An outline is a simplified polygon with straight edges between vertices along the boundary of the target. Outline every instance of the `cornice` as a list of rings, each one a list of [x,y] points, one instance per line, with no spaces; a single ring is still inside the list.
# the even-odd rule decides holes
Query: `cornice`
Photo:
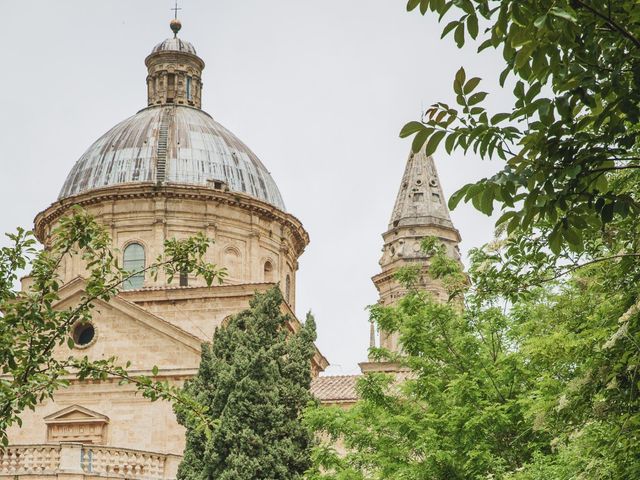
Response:
[[[284,226],[289,228],[293,235],[295,249],[299,257],[310,241],[309,236],[302,224],[296,217],[283,211],[272,205],[242,193],[227,191],[199,186],[173,185],[159,185],[152,183],[137,183],[135,184],[125,184],[97,189],[59,200],[37,215],[34,220],[36,237],[44,244],[44,230],[67,212],[74,206],[86,207],[100,203],[131,199],[154,198],[163,198],[184,199],[216,202],[220,204],[242,209],[246,211],[277,222]]]

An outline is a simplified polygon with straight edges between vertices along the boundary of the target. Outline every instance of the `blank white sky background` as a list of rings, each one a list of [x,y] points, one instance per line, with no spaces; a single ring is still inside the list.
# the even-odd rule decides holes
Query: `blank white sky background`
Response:
[[[473,46],[458,51],[451,39],[439,40],[441,29],[434,16],[405,13],[405,0],[185,0],[181,2],[182,38],[191,41],[207,65],[204,74],[203,109],[241,138],[263,161],[279,186],[288,211],[300,219],[311,235],[311,244],[301,258],[297,290],[298,316],[312,309],[319,326],[318,346],[332,363],[331,374],[357,373],[357,362],[365,360],[368,340],[368,319],[365,307],[378,299],[370,277],[378,272],[382,242],[411,142],[397,138],[403,123],[419,118],[420,108],[440,100],[454,103],[451,85],[456,70],[463,64],[469,75],[484,77],[481,88],[492,92],[487,101],[493,113],[507,108],[511,93],[498,89],[496,79],[503,65],[494,51],[477,55]],[[108,129],[147,105],[144,59],[154,45],[170,35],[171,0],[20,0],[0,0],[3,17],[3,65],[0,77],[0,232],[13,231],[19,225],[30,228],[35,215],[55,200],[69,170],[85,150]],[[446,195],[467,183],[491,174],[500,164],[483,162],[471,154],[447,156],[442,148],[435,157]],[[493,222],[468,206],[461,206],[451,215],[463,238],[462,253],[491,239]]]

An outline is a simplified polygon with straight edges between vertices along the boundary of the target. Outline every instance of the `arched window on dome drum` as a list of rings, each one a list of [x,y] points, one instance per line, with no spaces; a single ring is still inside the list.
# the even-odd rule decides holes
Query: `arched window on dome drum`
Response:
[[[167,102],[169,103],[173,103],[175,93],[176,75],[172,73],[171,73],[167,75]]]
[[[264,282],[269,283],[273,283],[274,281],[274,277],[273,266],[271,262],[270,261],[266,261],[264,265]]]
[[[290,276],[288,275],[286,276],[285,287],[285,301],[288,303],[290,303],[291,282]]]
[[[192,78],[191,76],[187,76],[186,83],[186,94],[188,102],[193,100],[192,89]]]
[[[144,247],[138,243],[131,243],[125,248],[123,258],[123,269],[133,275],[127,279],[123,286],[125,290],[137,289],[142,287],[144,283],[144,272],[141,271],[145,268],[145,254]]]

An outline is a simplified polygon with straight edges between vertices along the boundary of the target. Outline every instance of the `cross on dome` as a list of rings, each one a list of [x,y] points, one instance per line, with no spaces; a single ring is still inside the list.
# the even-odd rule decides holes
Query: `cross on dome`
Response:
[[[176,0],[175,5],[175,7],[170,10],[174,11],[174,19],[178,20],[177,19],[177,12],[183,9],[178,7],[178,1]]]
[[[176,0],[175,5],[175,7],[171,9],[174,13],[174,19],[172,19],[170,23],[170,27],[171,29],[174,34],[174,38],[176,38],[178,33],[180,30],[182,26],[180,21],[177,16],[178,15],[178,11],[183,9],[178,7],[178,1]]]

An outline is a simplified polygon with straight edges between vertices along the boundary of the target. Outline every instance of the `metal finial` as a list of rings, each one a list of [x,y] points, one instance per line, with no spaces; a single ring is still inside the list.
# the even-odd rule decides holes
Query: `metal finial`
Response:
[[[174,38],[176,37],[182,26],[180,21],[176,19],[172,19],[170,23],[170,27],[174,34]]]
[[[175,7],[171,9],[174,13],[174,19],[172,19],[170,23],[170,27],[172,31],[174,34],[174,38],[176,37],[182,26],[180,21],[177,19],[178,11],[183,9],[178,7],[178,0],[176,0],[175,5]]]

